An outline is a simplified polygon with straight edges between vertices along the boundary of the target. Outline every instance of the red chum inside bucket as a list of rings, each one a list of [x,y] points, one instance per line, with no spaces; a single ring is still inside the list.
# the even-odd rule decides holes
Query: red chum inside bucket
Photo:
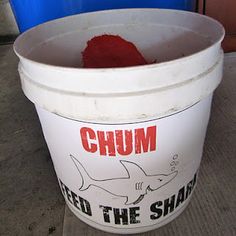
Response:
[[[87,46],[82,53],[83,59],[83,68],[106,68],[123,67],[143,65],[148,64],[145,59],[133,43],[125,40],[117,35],[103,35],[99,36],[96,36],[87,42]]]

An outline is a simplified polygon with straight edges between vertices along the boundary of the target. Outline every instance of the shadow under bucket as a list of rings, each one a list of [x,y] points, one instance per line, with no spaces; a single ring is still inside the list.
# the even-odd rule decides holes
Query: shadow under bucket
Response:
[[[20,57],[19,70],[23,92],[35,104],[61,189],[67,204],[74,214],[89,225],[108,232],[128,234],[148,231],[159,227],[171,221],[185,209],[195,188],[211,106],[212,96],[222,77],[223,52],[220,45],[225,31],[220,24],[211,18],[193,13],[173,10],[145,9],[125,9],[82,14],[49,22],[34,28],[19,36],[14,45],[15,52]],[[84,49],[87,41],[93,37],[102,34],[114,34],[134,43],[148,61],[155,61],[159,63],[134,67],[102,69],[82,69],[81,53]]]

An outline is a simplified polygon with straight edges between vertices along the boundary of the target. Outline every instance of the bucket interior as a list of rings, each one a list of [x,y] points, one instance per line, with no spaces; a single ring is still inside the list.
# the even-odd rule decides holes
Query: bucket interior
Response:
[[[156,61],[159,63],[185,57],[199,52],[211,46],[217,41],[221,40],[222,34],[215,21],[207,17],[203,17],[193,13],[171,10],[159,10],[155,9],[146,11],[145,9],[132,10],[113,10],[101,12],[83,14],[65,18],[43,24],[27,32],[20,37],[19,43],[16,43],[16,50],[21,56],[34,61],[46,64],[64,67],[82,67],[82,52],[86,46],[86,42],[93,37],[104,34],[109,34],[118,35],[129,41],[133,42],[144,56],[149,63]],[[27,40],[27,45],[23,42]]]

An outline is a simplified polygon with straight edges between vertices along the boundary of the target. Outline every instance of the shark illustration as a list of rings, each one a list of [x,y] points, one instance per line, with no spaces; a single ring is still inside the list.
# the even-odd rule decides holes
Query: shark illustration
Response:
[[[84,167],[74,156],[70,155],[70,156],[81,176],[82,180],[82,184],[79,190],[84,191],[93,186],[101,189],[115,196],[122,197],[126,197],[125,205],[136,204],[140,202],[149,191],[154,191],[159,189],[163,186],[167,184],[177,176],[178,170],[168,174],[147,175],[143,169],[138,165],[132,162],[128,161],[120,160],[120,164],[121,163],[125,169],[127,173],[127,177],[116,178],[112,178],[100,180],[93,179],[88,173]]]

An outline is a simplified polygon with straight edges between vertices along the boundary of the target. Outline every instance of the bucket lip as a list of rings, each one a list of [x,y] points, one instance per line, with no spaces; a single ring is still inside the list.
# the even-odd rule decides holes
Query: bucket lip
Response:
[[[130,72],[140,70],[149,69],[153,69],[163,67],[170,66],[179,62],[184,62],[197,56],[203,53],[213,47],[217,44],[220,44],[223,40],[225,36],[225,30],[222,24],[218,21],[208,16],[199,14],[200,13],[186,11],[182,10],[169,9],[147,8],[130,8],[126,9],[112,9],[93,12],[88,12],[64,17],[46,22],[36,26],[28,30],[22,34],[18,36],[13,45],[13,49],[15,53],[21,60],[26,61],[37,66],[45,67],[49,69],[54,70],[66,72],[73,72],[71,71],[82,73],[94,73],[115,72]],[[27,56],[23,56],[18,52],[17,45],[19,41],[20,43],[21,38],[25,36],[29,32],[38,28],[46,24],[56,21],[62,21],[66,18],[71,18],[78,17],[78,15],[103,14],[109,12],[121,11],[119,12],[132,11],[137,12],[141,10],[148,11],[160,11],[168,13],[168,12],[199,16],[204,18],[212,22],[217,25],[221,31],[221,35],[218,39],[214,41],[208,46],[201,50],[194,53],[190,55],[175,59],[167,61],[154,63],[146,65],[131,66],[125,67],[103,68],[90,68],[76,67],[64,66],[54,65],[46,63],[40,62],[27,58]]]

